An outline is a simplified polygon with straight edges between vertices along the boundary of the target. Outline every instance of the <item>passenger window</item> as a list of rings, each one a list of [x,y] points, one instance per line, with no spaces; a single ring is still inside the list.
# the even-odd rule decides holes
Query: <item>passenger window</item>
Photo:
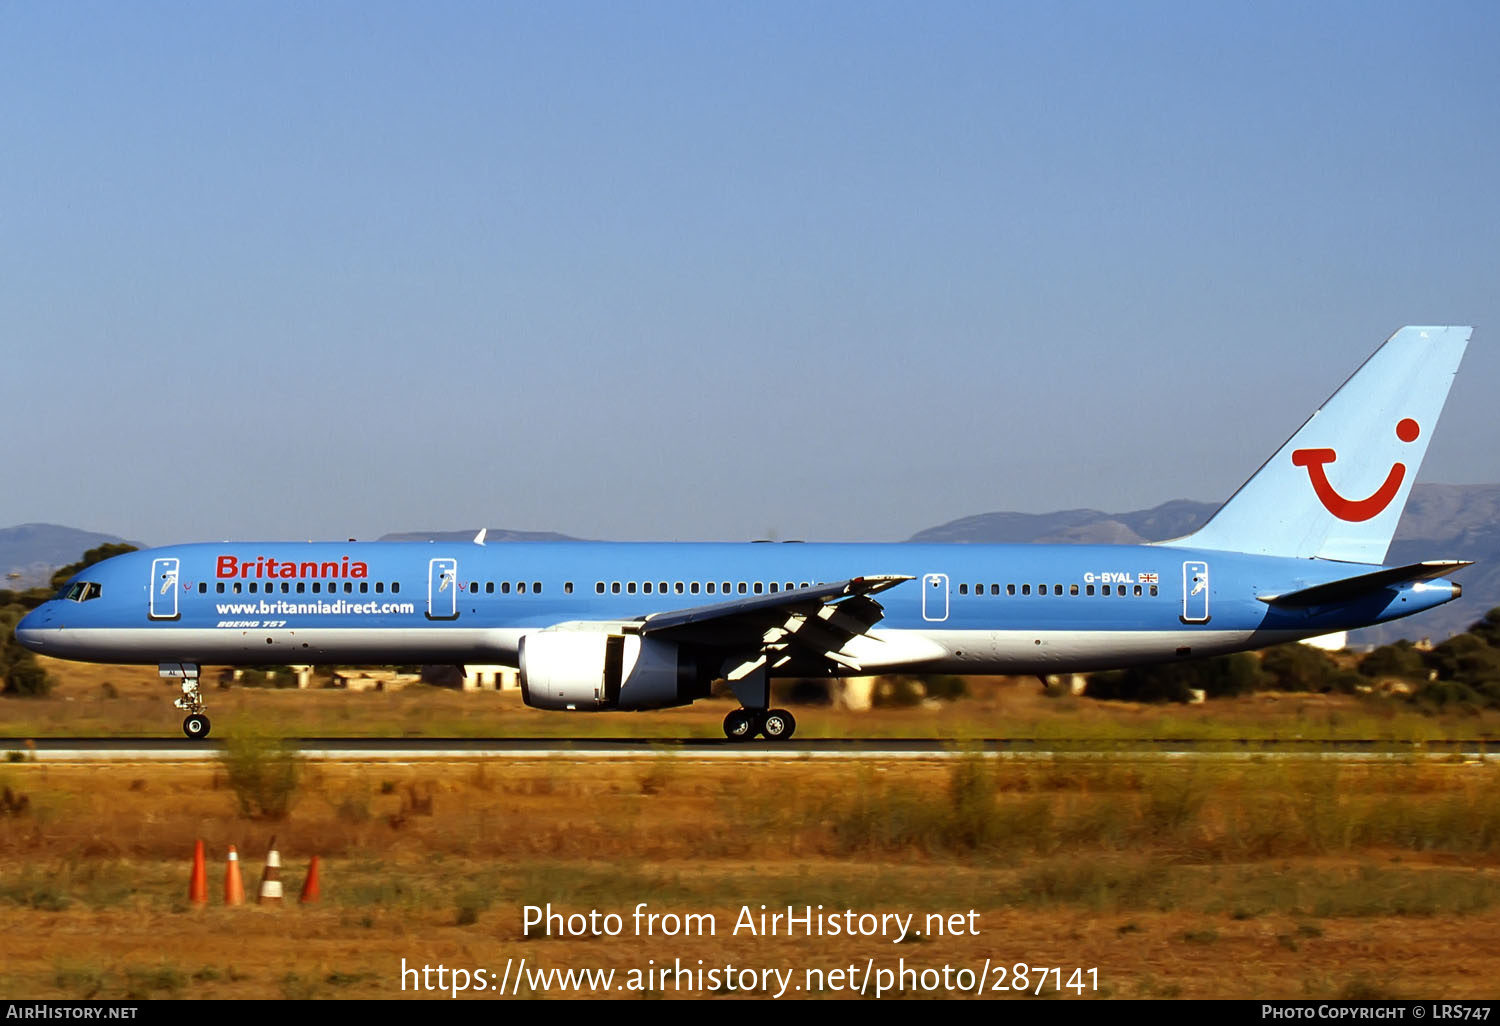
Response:
[[[306,586],[305,582],[298,581],[296,585],[296,593],[300,594],[304,594]]]
[[[216,593],[223,594],[225,590],[225,586],[223,582],[216,582]]]
[[[697,595],[700,591],[700,583],[695,581],[690,583],[690,594]]]
[[[1063,593],[1063,588],[1061,584],[1055,584],[1053,594],[1060,597]]]
[[[321,582],[316,582],[316,581],[311,584],[311,589],[314,594],[319,594],[321,591]]]
[[[620,582],[616,581],[611,583],[611,592],[614,594],[619,594],[621,590]]]
[[[1142,595],[1142,586],[1138,584],[1134,585],[1133,594],[1138,597]]]
[[[1071,584],[1069,587],[1069,592],[1070,596],[1077,596],[1079,593],[1079,586],[1076,584]]]
[[[542,594],[542,583],[539,581],[534,581],[532,585],[532,590],[533,594]]]
[[[236,581],[233,585],[233,592],[236,594],[240,594],[242,590],[242,586],[240,582]]]
[[[1086,586],[1086,595],[1091,596],[1095,595],[1095,586],[1091,584]]]
[[[651,594],[653,591],[653,585],[651,581],[647,581],[643,583],[643,592],[646,594]]]
[[[1111,595],[1111,585],[1102,585],[1102,595],[1107,596]]]
[[[399,582],[393,582],[391,588],[392,593],[399,593],[400,587]]]
[[[207,590],[207,582],[200,582],[199,587],[199,594],[206,594]]]
[[[352,582],[345,581],[344,584],[344,594],[352,594],[353,588]]]
[[[485,584],[485,594],[493,594],[495,590],[494,582],[488,580]],[[380,589],[380,585],[377,583],[377,593]]]
[[[628,594],[635,594],[637,590],[637,583],[632,581],[627,583],[626,590]]]
[[[746,594],[748,589],[747,588],[747,583],[742,581],[738,583],[738,590],[739,594]]]
[[[1149,593],[1152,597],[1158,596],[1158,585],[1151,585]]]
[[[769,591],[772,593],[778,593],[778,583],[773,581],[769,585]]]
[[[706,594],[715,594],[715,582],[709,581],[706,585]]]
[[[1000,584],[993,584],[989,587],[991,588],[990,594],[993,596],[998,596],[1000,593]]]
[[[596,594],[605,594],[605,583],[602,581],[597,581],[596,584]]]
[[[572,594],[574,589],[573,582],[569,581],[564,583],[564,590],[565,594]]]
[[[501,594],[511,594],[511,583],[507,581],[503,581],[500,586]]]
[[[527,590],[526,586],[526,582],[522,581],[516,583],[516,594],[526,594]]]
[[[1007,584],[1006,589],[1006,594],[1013,597],[1016,593],[1016,587],[1013,583],[1011,584]]]
[[[663,581],[659,583],[658,592],[661,594],[666,594],[668,591],[668,586],[667,582]]]
[[[253,594],[257,592],[257,582],[250,582],[248,586],[249,592]]]
[[[359,590],[361,594],[367,594],[369,587],[368,582],[361,582],[359,586]],[[471,591],[477,591],[477,582],[472,582]]]
[[[1028,584],[1023,584],[1021,589],[1023,595],[1030,595],[1031,591],[1031,586]]]
[[[959,586],[959,595],[968,595],[968,585],[965,583],[961,583]]]
[[[729,594],[733,591],[731,582],[726,581],[722,583],[722,594]],[[744,588],[742,583],[741,588],[742,593]]]

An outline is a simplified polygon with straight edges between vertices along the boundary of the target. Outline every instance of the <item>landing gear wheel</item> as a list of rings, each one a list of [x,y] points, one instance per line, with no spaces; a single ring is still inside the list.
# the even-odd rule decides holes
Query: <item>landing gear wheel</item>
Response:
[[[760,731],[767,740],[776,741],[783,741],[791,738],[796,728],[795,718],[789,711],[782,709],[772,709],[764,713]]]
[[[190,740],[202,740],[208,736],[211,726],[209,718],[201,714],[193,714],[186,717],[183,722],[183,732]]]
[[[752,740],[756,733],[755,721],[752,715],[748,710],[741,708],[727,714],[723,722],[723,729],[726,736],[730,741],[742,742]]]

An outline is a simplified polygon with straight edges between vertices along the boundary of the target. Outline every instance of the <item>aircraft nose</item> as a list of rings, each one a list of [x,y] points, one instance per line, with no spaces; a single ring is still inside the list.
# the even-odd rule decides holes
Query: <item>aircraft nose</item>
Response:
[[[14,631],[17,641],[24,647],[35,652],[42,652],[46,650],[45,637],[52,620],[52,612],[39,608],[29,613],[18,622]]]

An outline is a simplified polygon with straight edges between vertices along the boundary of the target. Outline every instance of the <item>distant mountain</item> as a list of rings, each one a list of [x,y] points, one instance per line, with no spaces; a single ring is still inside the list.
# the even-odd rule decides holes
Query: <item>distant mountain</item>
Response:
[[[56,525],[34,523],[0,529],[0,588],[19,590],[48,584],[52,575],[58,568],[78,561],[85,551],[109,543],[120,543],[125,540],[116,536],[80,530]]]
[[[1216,508],[1215,504],[1181,500],[1175,500],[1149,510],[1119,514],[1083,509],[1041,514],[997,512],[967,517],[919,532],[910,539],[914,542],[1131,544],[1168,539],[1189,533],[1204,523]]]
[[[1402,637],[1442,639],[1462,631],[1500,603],[1500,485],[1455,485],[1419,484],[1414,487],[1386,560],[1391,565],[1430,559],[1457,558],[1472,560],[1477,564],[1454,575],[1465,587],[1462,599],[1409,618],[1355,632],[1351,637],[1352,644],[1382,644]],[[1148,510],[1114,514],[1091,510],[1072,510],[1046,514],[992,513],[967,517],[919,532],[910,540],[968,543],[1021,543],[1136,544],[1180,537],[1200,527],[1217,508],[1218,504],[1175,500]]]
[[[470,541],[476,536],[478,528],[458,531],[421,531],[392,533],[381,536],[380,541]],[[491,528],[487,530],[486,542],[545,541],[577,541],[581,539],[552,532],[530,532]]]

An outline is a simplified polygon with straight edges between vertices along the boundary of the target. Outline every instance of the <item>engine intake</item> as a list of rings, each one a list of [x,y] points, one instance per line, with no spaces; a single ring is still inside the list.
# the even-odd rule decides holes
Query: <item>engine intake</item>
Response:
[[[600,631],[546,630],[522,636],[519,647],[520,681],[524,703],[538,709],[591,711],[607,709],[636,710],[684,705],[709,694],[709,681],[700,674],[696,658],[673,643]]]

